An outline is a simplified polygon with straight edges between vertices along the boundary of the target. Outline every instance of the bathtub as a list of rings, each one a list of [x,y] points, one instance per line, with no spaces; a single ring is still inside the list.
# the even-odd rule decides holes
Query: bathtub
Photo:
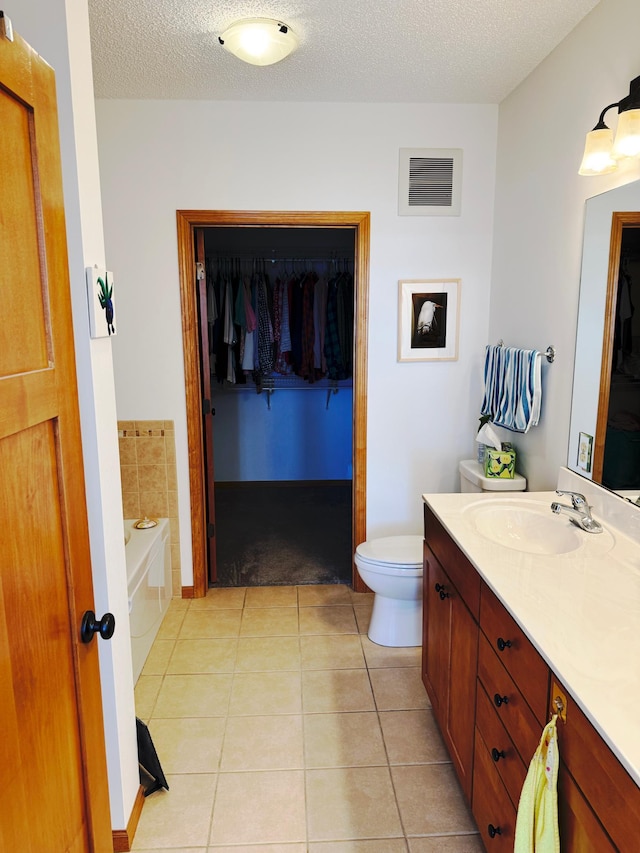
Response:
[[[169,605],[172,595],[172,585],[168,519],[159,519],[157,527],[139,530],[134,527],[135,519],[124,519],[124,525],[131,643],[134,683],[137,681]]]

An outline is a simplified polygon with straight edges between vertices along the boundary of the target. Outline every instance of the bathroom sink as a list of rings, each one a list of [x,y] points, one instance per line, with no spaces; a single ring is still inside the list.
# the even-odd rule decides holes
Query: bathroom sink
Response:
[[[475,503],[467,507],[464,511],[465,520],[482,536],[502,546],[522,552],[541,555],[554,555],[567,553],[577,549],[585,542],[585,538],[594,535],[581,531],[565,518],[558,517],[551,512],[549,505],[538,502],[503,498]]]

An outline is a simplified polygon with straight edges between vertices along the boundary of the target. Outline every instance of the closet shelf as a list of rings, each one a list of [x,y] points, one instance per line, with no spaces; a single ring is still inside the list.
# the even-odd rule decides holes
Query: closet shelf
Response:
[[[342,380],[331,380],[324,378],[311,383],[297,376],[283,376],[265,378],[260,386],[251,381],[243,384],[236,384],[226,383],[220,386],[214,385],[212,389],[212,394],[220,393],[224,394],[228,393],[251,392],[259,395],[264,393],[267,403],[267,408],[271,410],[271,398],[275,391],[285,390],[290,391],[321,391],[326,392],[326,409],[329,408],[331,396],[337,394],[340,389],[350,389],[354,386],[352,379]]]

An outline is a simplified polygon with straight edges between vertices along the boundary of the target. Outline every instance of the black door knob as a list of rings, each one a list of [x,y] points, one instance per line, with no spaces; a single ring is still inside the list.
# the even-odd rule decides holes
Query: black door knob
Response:
[[[505,758],[505,754],[504,750],[498,750],[495,746],[491,751],[492,758],[494,762],[498,762],[501,758],[503,759]]]
[[[505,696],[500,696],[497,692],[494,696],[494,702],[497,707],[499,707],[503,704],[508,704],[508,696],[504,695]]]
[[[447,593],[446,588],[443,584],[435,583],[435,591],[439,593],[440,599],[444,601],[446,598],[450,597],[448,591]]]
[[[504,651],[506,647],[507,648],[511,648],[512,644],[510,640],[506,640],[506,641],[501,637],[500,636],[497,640],[497,646],[500,651]]]
[[[488,833],[491,838],[493,838],[497,835],[501,835],[501,828],[499,827],[495,827],[491,822],[488,826]]]
[[[102,638],[106,640],[110,639],[113,635],[115,627],[115,617],[110,613],[105,613],[102,618],[98,621],[93,611],[89,610],[84,613],[82,618],[80,630],[81,641],[84,643],[90,643],[95,633],[99,633]]]

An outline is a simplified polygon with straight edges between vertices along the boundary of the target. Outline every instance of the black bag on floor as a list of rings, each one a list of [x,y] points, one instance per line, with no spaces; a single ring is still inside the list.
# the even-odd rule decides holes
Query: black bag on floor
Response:
[[[162,788],[169,790],[169,786],[163,772],[148,728],[145,723],[136,717],[136,723],[138,754],[140,773],[140,781],[144,789],[145,797]]]

